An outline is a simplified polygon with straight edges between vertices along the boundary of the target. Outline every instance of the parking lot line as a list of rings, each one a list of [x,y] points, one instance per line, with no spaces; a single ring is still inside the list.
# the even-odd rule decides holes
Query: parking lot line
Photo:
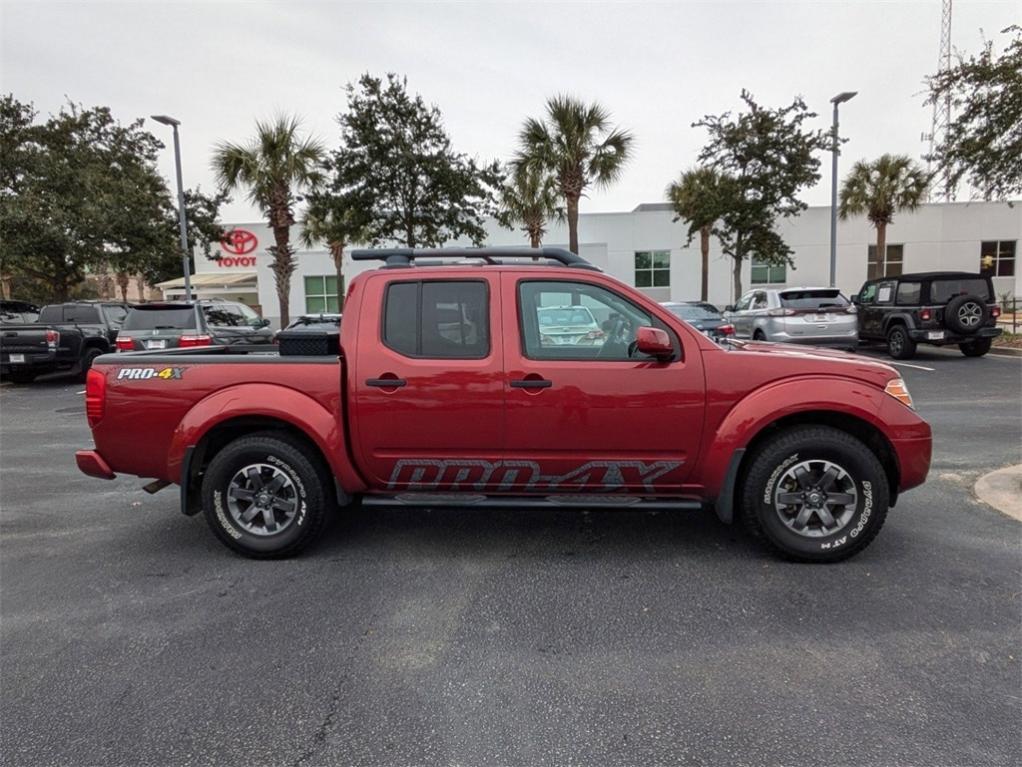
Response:
[[[874,359],[878,359],[889,365],[900,367],[904,367],[926,371],[931,372],[935,372],[934,368],[924,366],[901,362],[894,361],[880,358],[881,357],[873,357]]]

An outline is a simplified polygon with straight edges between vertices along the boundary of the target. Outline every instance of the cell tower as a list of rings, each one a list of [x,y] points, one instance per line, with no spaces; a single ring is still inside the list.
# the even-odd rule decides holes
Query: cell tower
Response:
[[[931,130],[929,134],[924,134],[924,139],[929,139],[928,171],[932,171],[933,156],[936,148],[945,138],[951,118],[951,96],[949,91],[945,97],[934,102],[932,115]],[[943,0],[938,63],[938,73],[951,69],[951,44],[952,0]],[[930,196],[931,201],[953,201],[955,197],[955,188],[946,172],[931,185]]]

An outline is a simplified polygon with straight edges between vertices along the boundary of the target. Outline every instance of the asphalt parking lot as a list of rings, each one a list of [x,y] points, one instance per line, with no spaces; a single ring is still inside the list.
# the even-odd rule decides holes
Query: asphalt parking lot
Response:
[[[830,567],[782,563],[708,514],[613,512],[360,511],[346,514],[316,551],[295,561],[255,562],[236,557],[214,541],[202,518],[181,517],[174,488],[149,497],[133,477],[105,483],[77,473],[72,450],[91,444],[77,384],[61,378],[27,387],[0,387],[0,740],[3,764],[185,765],[444,764],[488,765],[621,764],[1005,765],[1021,763],[1022,525],[975,500],[970,489],[980,473],[1022,460],[1022,358],[965,359],[955,351],[925,350],[902,370],[921,412],[934,425],[935,455],[929,483],[903,497],[874,545],[853,560]]]

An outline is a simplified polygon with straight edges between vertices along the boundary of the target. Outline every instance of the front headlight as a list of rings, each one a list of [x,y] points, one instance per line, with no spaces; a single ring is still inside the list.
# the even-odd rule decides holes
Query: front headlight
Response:
[[[899,378],[889,380],[885,387],[885,392],[909,407],[914,409],[912,398],[903,379]]]

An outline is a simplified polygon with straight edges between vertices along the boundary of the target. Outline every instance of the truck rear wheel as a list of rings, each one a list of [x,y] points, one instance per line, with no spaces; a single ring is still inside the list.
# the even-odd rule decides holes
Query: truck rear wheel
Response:
[[[216,454],[206,470],[202,486],[202,502],[208,524],[219,539],[234,551],[253,558],[280,558],[297,554],[320,537],[326,525],[328,510],[333,495],[326,469],[317,455],[299,441],[276,432],[260,432],[235,439]]]
[[[88,372],[91,368],[95,360],[104,353],[101,349],[95,348],[86,349],[81,362],[81,367],[79,375],[79,380],[83,382],[86,381]]]
[[[889,502],[887,477],[876,455],[861,441],[841,430],[823,426],[805,426],[787,430],[768,440],[754,452],[742,486],[742,517],[748,532],[762,538],[786,557],[800,561],[835,562],[851,556],[868,546],[884,524]]]

